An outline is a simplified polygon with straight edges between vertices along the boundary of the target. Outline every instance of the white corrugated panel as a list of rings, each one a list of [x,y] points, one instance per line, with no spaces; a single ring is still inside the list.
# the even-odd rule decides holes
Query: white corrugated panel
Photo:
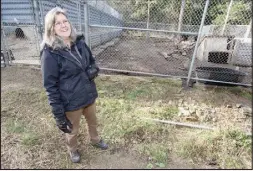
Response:
[[[12,24],[34,24],[33,11],[32,1],[30,0],[2,0],[1,3],[1,18],[3,23]]]

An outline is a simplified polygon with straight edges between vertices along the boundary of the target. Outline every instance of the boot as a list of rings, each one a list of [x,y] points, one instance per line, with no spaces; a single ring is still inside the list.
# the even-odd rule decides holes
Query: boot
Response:
[[[77,150],[73,152],[70,152],[70,158],[73,163],[79,163],[80,161],[80,154],[78,150]]]
[[[102,139],[97,143],[92,143],[92,147],[93,146],[97,148],[101,148],[99,149],[106,150],[108,147],[109,146],[105,143],[104,142]]]

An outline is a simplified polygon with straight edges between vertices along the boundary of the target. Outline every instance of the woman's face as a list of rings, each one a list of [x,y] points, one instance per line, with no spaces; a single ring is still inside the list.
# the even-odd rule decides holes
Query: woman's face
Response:
[[[54,30],[56,34],[57,35],[63,38],[64,39],[69,38],[71,33],[71,29],[70,24],[68,20],[65,15],[61,14],[57,14],[59,15],[56,15],[55,19]]]

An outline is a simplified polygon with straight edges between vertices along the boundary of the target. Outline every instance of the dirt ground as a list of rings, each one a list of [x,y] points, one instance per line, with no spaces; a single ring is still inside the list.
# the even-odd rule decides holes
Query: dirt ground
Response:
[[[9,118],[15,117],[15,115],[7,115],[19,105],[12,101],[13,106],[5,106],[12,97],[7,94],[17,91],[23,92],[28,95],[29,101],[34,101],[35,104],[37,100],[30,96],[29,93],[35,91],[39,93],[43,89],[41,79],[41,75],[39,71],[35,71],[28,67],[15,67],[3,68],[1,71],[2,78],[1,83],[1,95],[2,93],[1,103],[5,109],[2,108],[1,125],[2,130],[1,133],[1,168],[5,169],[10,168],[14,169],[31,168],[36,168],[41,164],[45,165],[49,168],[62,167],[54,165],[52,158],[62,158],[68,160],[64,148],[59,154],[58,149],[51,149],[49,153],[43,150],[44,148],[49,149],[46,144],[51,143],[59,143],[53,141],[60,141],[60,148],[64,147],[60,139],[61,137],[55,126],[52,131],[54,131],[59,138],[50,139],[54,142],[48,142],[45,140],[43,147],[31,147],[27,151],[20,147],[20,139],[14,134],[8,134],[3,123],[7,122]],[[141,169],[146,167],[147,161],[145,157],[141,157],[129,149],[113,147],[106,151],[101,151],[95,150],[88,146],[87,138],[81,141],[82,145],[80,151],[86,154],[82,156],[84,161],[80,163],[82,164],[72,165],[69,161],[63,165],[68,168],[83,169],[99,169],[103,168],[110,169]],[[168,168],[178,169],[183,168],[194,168],[196,167],[209,168],[209,166],[196,166],[186,160],[182,163],[183,159],[175,158],[175,161],[172,157]],[[31,115],[30,111],[35,111],[29,107],[28,104],[21,102],[24,109],[27,110],[27,116],[20,116],[24,119],[28,117],[40,119],[36,116]],[[39,158],[34,158],[31,156],[37,156],[38,154]],[[42,107],[38,103],[36,107]],[[19,112],[26,112],[19,109]],[[48,113],[47,119],[51,114]],[[6,111],[7,107],[10,111]],[[55,134],[53,134],[51,138],[55,136]],[[35,115],[40,114],[35,112]]]
[[[170,76],[187,77],[189,70],[192,57],[195,45],[194,37],[189,37],[189,39],[185,41],[178,42],[178,40],[174,38],[151,38],[147,39],[144,37],[131,36],[127,35],[128,36],[123,36],[112,46],[105,48],[103,52],[96,56],[99,66],[106,68],[110,68],[114,69],[131,71],[144,72],[155,74],[170,75]],[[252,67],[240,67],[239,70],[247,74],[243,79],[241,83],[248,84],[252,84]],[[196,57],[193,67],[192,77],[196,77],[195,68],[205,66],[218,66],[218,65],[210,63],[199,61]],[[232,66],[222,66],[228,68]]]
[[[173,57],[169,57],[166,59],[163,53],[173,53],[177,48],[173,40],[165,39],[151,38],[147,40],[144,38],[131,38],[123,37],[113,46],[107,48],[101,53],[97,57],[98,64],[102,67],[106,68],[110,68],[122,70],[136,71],[152,73],[157,74],[162,74],[176,76],[187,76],[188,72],[184,68],[184,63],[187,62],[188,58],[191,58],[192,51],[188,51],[188,53],[184,56],[179,52],[173,54]]]
[[[15,169],[50,168],[99,169],[103,168],[110,169],[142,169],[147,167],[148,161],[147,156],[141,155],[135,152],[133,143],[131,142],[124,147],[117,146],[112,143],[109,150],[105,151],[96,150],[89,146],[86,136],[82,136],[80,152],[83,154],[81,163],[76,165],[72,164],[69,160],[64,147],[64,143],[60,134],[54,124],[43,90],[40,71],[34,70],[29,67],[17,67],[16,66],[1,69],[1,131],[1,168],[6,169]],[[220,167],[210,165],[207,163],[195,163],[190,160],[183,158],[171,153],[168,157],[167,169],[183,169],[187,168],[215,169]],[[174,91],[178,93],[169,95],[165,93],[161,93],[154,97],[154,101],[165,98],[175,98],[192,97],[197,100],[207,101],[207,97],[214,98],[213,91],[187,91],[179,94],[179,86]],[[241,103],[245,105],[250,105],[251,101],[244,98],[233,95],[222,95],[216,97],[216,103],[220,105]],[[118,76],[117,78],[112,77],[112,88],[119,86],[123,86],[126,91],[131,84],[127,85],[127,77]],[[108,84],[102,81],[109,79],[101,75],[98,84],[99,93],[101,97],[106,91],[110,92],[110,90],[100,90]],[[36,136],[40,135],[38,139],[34,138],[26,139],[22,136],[24,132],[29,138],[30,133],[26,134],[26,131],[39,131],[32,136]],[[21,125],[10,126],[13,120],[17,123],[21,122]],[[104,97],[109,100],[111,99],[110,94]],[[183,132],[179,130],[179,132],[175,131],[175,136]],[[22,125],[23,120],[25,125],[24,131]],[[135,88],[129,92],[131,93],[136,90]],[[230,119],[234,120],[233,115],[231,115]],[[148,81],[150,85],[154,83]],[[123,91],[120,87],[118,91]],[[99,108],[100,112],[104,108]],[[107,125],[102,125],[99,127],[104,127]],[[175,88],[171,87],[170,91]],[[99,117],[107,117],[103,115]]]

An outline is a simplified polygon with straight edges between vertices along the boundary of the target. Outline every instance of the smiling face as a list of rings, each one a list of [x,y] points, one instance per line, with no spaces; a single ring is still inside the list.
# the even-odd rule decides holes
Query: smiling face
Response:
[[[55,19],[54,30],[56,34],[57,35],[63,38],[64,39],[68,39],[70,37],[71,31],[71,27],[69,22],[65,15],[61,14],[59,14],[55,16]]]

